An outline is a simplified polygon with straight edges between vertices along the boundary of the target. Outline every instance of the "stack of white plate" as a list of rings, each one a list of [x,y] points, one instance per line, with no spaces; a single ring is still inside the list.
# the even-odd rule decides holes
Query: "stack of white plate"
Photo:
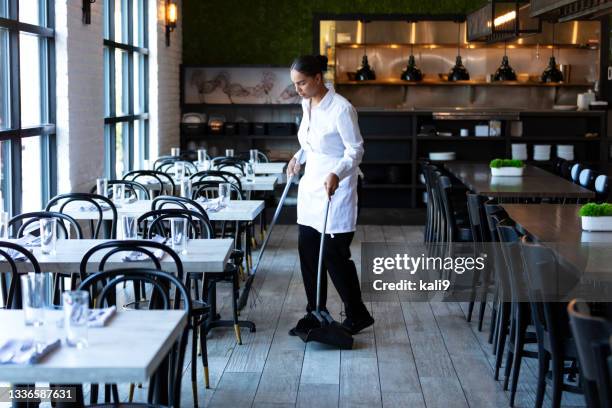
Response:
[[[512,151],[512,159],[519,160],[527,160],[528,156],[527,149],[527,145],[525,144],[513,144],[511,145]]]
[[[551,146],[552,145],[534,145],[534,150],[533,159],[537,161],[545,161],[550,160]]]
[[[429,159],[433,161],[444,161],[455,160],[456,156],[456,152],[430,152],[429,155]]]
[[[574,160],[574,146],[572,145],[557,145],[557,157],[567,160],[571,161]]]

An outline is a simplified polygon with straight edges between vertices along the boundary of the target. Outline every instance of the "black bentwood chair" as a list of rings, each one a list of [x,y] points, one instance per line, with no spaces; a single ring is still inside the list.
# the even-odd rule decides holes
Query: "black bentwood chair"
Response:
[[[176,188],[174,181],[168,174],[160,171],[148,170],[135,170],[127,173],[123,176],[123,180],[133,181],[138,182],[157,194],[162,195],[174,195]]]
[[[143,254],[146,260],[152,262],[156,270],[162,270],[159,259],[167,257],[172,259],[174,266],[166,270],[172,269],[179,281],[184,282],[184,269],[179,256],[173,249],[161,243],[147,240],[128,240],[124,241],[111,241],[100,244],[90,249],[84,256],[80,265],[80,271],[82,278],[92,272],[88,266],[89,259],[97,252],[101,251],[106,252],[99,262],[98,270],[103,271],[110,257],[118,253],[138,253]],[[190,328],[192,329],[191,364],[192,388],[195,407],[197,404],[197,367],[196,360],[197,356],[198,334],[209,318],[210,308],[206,302],[196,300],[192,300],[189,315]],[[199,337],[206,388],[209,388],[209,378],[206,337],[202,332]],[[154,302],[153,293],[148,301],[140,301],[139,296],[140,291],[135,289],[141,287],[141,282],[133,282],[136,295],[135,301],[131,304],[125,305],[140,309]],[[162,250],[164,255],[158,258],[154,252]],[[133,393],[133,386],[130,391],[130,398]],[[109,295],[111,299],[113,295]]]
[[[130,282],[137,287],[144,282],[152,287],[151,300],[149,310],[182,310],[191,315],[192,304],[187,291],[180,279],[167,272],[161,270],[141,268],[126,268],[99,272],[91,275],[82,282],[78,289],[88,291],[91,295],[92,306],[101,307],[109,306],[114,304],[115,294],[118,285],[124,282]],[[124,403],[93,405],[89,407],[159,407],[166,406],[176,408],[180,408],[181,387],[184,362],[189,333],[188,324],[170,350],[168,355],[150,380],[147,403]]]
[[[114,239],[116,236],[117,220],[118,219],[117,210],[113,202],[106,197],[100,195],[88,193],[68,193],[59,195],[51,199],[46,206],[45,211],[51,211],[54,206],[58,206],[57,212],[63,213],[66,207],[69,203],[76,202],[84,203],[88,206],[95,212],[97,212],[98,216],[95,226],[93,221],[90,222],[92,235],[91,238],[98,239],[100,235],[100,231],[104,222],[104,213],[105,209],[102,205],[103,203],[106,207],[106,211],[111,211],[112,215],[110,233],[110,239]]]
[[[568,312],[570,319],[570,324],[578,352],[580,366],[581,381],[587,404],[589,408],[607,408],[612,406],[612,387],[611,374],[607,362],[611,355],[610,342],[610,336],[612,336],[612,321],[596,315],[587,303],[579,300],[572,300],[568,305]]]
[[[23,259],[27,261],[31,264],[31,272],[40,273],[41,269],[37,260],[31,252],[26,248],[20,245],[10,242],[0,241],[0,259],[3,259],[11,267],[9,272],[0,271],[0,289],[5,303],[0,308],[9,309],[22,309],[21,286],[17,264],[21,261],[15,259]]]

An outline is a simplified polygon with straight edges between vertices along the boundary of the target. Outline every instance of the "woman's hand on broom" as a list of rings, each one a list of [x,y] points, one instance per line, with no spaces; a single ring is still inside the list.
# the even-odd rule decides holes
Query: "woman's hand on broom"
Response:
[[[325,189],[329,198],[331,198],[337,189],[339,185],[339,177],[334,173],[329,173],[329,174],[326,178],[324,184]]]

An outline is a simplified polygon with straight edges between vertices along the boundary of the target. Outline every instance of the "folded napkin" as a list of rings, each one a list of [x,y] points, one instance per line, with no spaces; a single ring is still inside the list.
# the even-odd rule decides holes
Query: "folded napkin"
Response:
[[[94,204],[88,203],[89,204],[84,204],[80,205],[79,210],[82,211],[98,211],[98,209]],[[106,211],[111,209],[110,205],[104,202],[98,202],[99,206],[100,206],[102,211]]]
[[[40,237],[35,236],[31,235],[26,235],[16,241],[17,244],[26,247],[35,247],[40,246]],[[6,251],[11,258],[15,261],[24,261],[27,259],[25,255],[18,251],[11,249],[6,249]]]
[[[43,357],[60,346],[61,342],[59,338],[53,338],[40,343],[35,342],[33,339],[10,339],[0,342],[0,365],[5,364],[33,364],[37,362]]]
[[[139,251],[134,251],[127,255],[122,258],[123,261],[132,262],[145,261],[150,259],[149,256]],[[165,254],[165,251],[161,249],[157,249],[153,251],[154,256],[159,260],[161,260]],[[167,241],[165,237],[157,235],[156,234],[150,241],[161,243],[165,243]]]
[[[208,199],[201,197],[199,198],[198,198],[197,202],[200,203],[204,210],[208,211],[209,212],[215,212],[219,211],[224,208],[227,207],[227,204],[221,201],[222,200],[218,197],[214,199]]]
[[[116,306],[112,306],[107,308],[97,309],[90,309],[89,312],[88,323],[88,327],[104,327],[109,319],[115,314],[116,310]]]

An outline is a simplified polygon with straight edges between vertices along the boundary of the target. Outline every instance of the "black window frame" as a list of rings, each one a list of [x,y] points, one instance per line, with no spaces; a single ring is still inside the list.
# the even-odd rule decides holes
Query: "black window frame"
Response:
[[[123,134],[124,164],[124,172],[134,169],[134,160],[135,156],[134,145],[135,126],[138,120],[141,125],[140,157],[146,161],[149,157],[149,65],[148,4],[149,0],[106,0],[104,6],[104,25],[109,35],[105,32],[103,41],[104,51],[105,78],[104,82],[105,90],[105,113],[104,123],[105,169],[106,176],[112,179],[117,178],[116,169],[116,124],[127,124],[127,134]],[[127,90],[127,113],[117,115],[116,108],[116,50],[127,51],[127,64],[123,66],[122,79],[128,83],[123,83],[123,89]],[[124,1],[128,4],[124,11],[127,15],[122,14],[122,19],[126,20],[127,38],[127,44],[115,38],[115,7]],[[139,88],[144,94],[140,113],[135,113],[134,72],[135,68],[139,70]],[[134,33],[134,1],[142,1],[141,13],[138,17],[139,21],[139,27],[142,31],[142,47],[134,44],[138,41],[138,33]],[[134,54],[139,54],[142,58],[135,63]]]
[[[2,181],[3,190],[9,193],[2,198],[4,207],[12,216],[22,212],[22,138],[40,136],[42,203],[43,208],[49,199],[57,193],[56,113],[56,85],[55,48],[55,0],[39,0],[44,6],[39,19],[47,22],[45,26],[35,25],[19,21],[19,0],[8,0],[8,18],[0,16],[0,28],[8,32],[9,85],[8,90],[10,127],[0,131],[0,141],[8,141],[2,152],[7,159],[5,177]],[[43,40],[40,49],[41,76],[41,112],[47,123],[41,123],[36,126],[21,127],[21,104],[20,33],[32,34]]]

